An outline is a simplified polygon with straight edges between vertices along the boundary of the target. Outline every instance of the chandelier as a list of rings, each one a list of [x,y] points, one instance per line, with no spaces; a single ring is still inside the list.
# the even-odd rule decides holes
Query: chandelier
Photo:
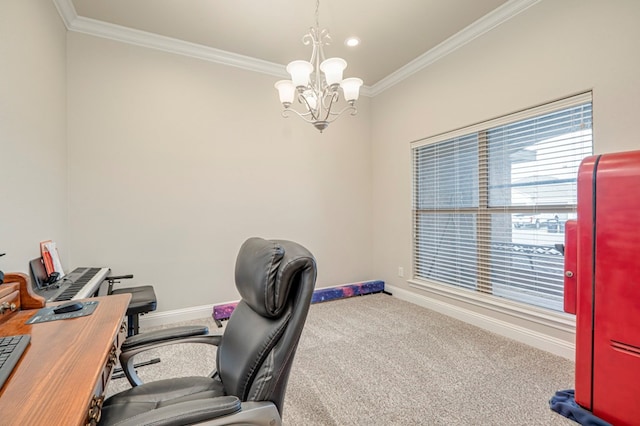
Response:
[[[312,44],[312,52],[310,61],[296,60],[287,65],[286,70],[291,76],[291,80],[280,80],[274,84],[279,93],[280,101],[284,107],[282,116],[287,118],[289,113],[293,112],[307,122],[312,124],[322,133],[324,129],[346,111],[350,111],[352,116],[357,114],[355,103],[358,98],[360,87],[364,82],[358,78],[343,78],[343,72],[347,65],[346,60],[339,58],[324,59],[323,45],[329,45],[331,40],[327,29],[320,29],[318,21],[319,0],[316,1],[315,27],[310,28],[309,32],[303,36],[302,41],[305,46]],[[348,105],[339,111],[333,111],[340,97],[340,88]],[[291,108],[295,98],[301,106],[302,112]]]

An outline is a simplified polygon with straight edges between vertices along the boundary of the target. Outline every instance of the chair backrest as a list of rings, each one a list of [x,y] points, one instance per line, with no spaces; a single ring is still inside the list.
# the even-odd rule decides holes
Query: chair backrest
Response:
[[[297,243],[288,241],[251,238],[242,245],[236,261],[235,280],[241,299],[228,321],[217,354],[217,371],[228,395],[235,395],[243,401],[273,401],[281,414],[288,379],[293,359],[308,312],[314,288],[317,272],[315,259],[309,251]]]

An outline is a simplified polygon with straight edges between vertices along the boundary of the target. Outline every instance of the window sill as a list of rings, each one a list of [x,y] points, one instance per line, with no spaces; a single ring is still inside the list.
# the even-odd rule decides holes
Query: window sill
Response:
[[[518,318],[532,323],[575,335],[575,316],[568,314],[544,309],[503,299],[495,296],[467,291],[449,287],[441,284],[420,280],[412,279],[407,281],[410,287],[422,290],[439,296],[509,316],[514,318]]]

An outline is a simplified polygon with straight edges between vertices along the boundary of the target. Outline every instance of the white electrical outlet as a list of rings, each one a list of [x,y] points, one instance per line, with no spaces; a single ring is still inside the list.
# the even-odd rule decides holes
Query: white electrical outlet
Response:
[[[404,268],[402,267],[398,267],[398,276],[400,277],[404,277]]]

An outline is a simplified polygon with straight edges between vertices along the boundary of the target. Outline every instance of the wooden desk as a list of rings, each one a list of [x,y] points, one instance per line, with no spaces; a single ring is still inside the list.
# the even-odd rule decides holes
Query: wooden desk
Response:
[[[93,314],[84,317],[27,325],[26,321],[36,313],[37,309],[18,311],[0,325],[0,335],[30,334],[31,340],[30,345],[0,392],[1,425],[80,425],[91,424],[90,412],[97,414],[122,342],[126,336],[126,326],[123,322],[130,298],[128,294],[91,298],[100,302]]]

